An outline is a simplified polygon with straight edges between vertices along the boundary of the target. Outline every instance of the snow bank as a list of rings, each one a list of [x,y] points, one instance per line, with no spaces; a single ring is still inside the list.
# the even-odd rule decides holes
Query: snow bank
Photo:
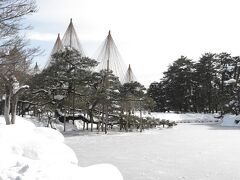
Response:
[[[108,164],[103,164],[95,165],[84,168],[77,165],[78,161],[76,156],[72,149],[65,144],[63,135],[57,131],[49,128],[41,127],[36,127],[35,125],[21,117],[17,117],[16,124],[8,126],[4,125],[5,123],[4,118],[0,116],[0,180],[34,180],[38,179],[45,180],[51,180],[55,179],[60,180],[77,180],[81,179],[86,180],[94,179],[115,180],[121,180],[123,179],[121,174],[116,167]]]
[[[225,115],[223,119],[223,121],[221,125],[224,126],[240,126],[240,115],[236,116],[237,115],[233,115],[227,114],[229,115]]]
[[[213,117],[217,116],[215,114],[211,114],[193,113],[178,114],[174,113],[151,113],[151,115],[146,114],[145,116],[150,116],[155,118],[168,120],[171,121],[187,123],[204,122],[213,122],[217,121],[217,119]]]
[[[228,84],[232,84],[236,83],[236,79],[230,79],[226,81],[224,81],[224,83],[230,85]]]

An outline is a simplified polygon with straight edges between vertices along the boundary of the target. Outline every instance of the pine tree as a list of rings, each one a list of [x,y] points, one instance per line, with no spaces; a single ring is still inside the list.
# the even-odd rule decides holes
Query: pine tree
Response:
[[[148,96],[152,98],[153,99],[155,103],[153,111],[154,110],[156,112],[164,112],[168,110],[166,99],[166,94],[164,84],[161,80],[161,82],[155,82],[151,83],[147,91]]]
[[[216,91],[214,84],[214,80],[216,79],[216,72],[215,67],[216,55],[211,53],[207,53],[203,55],[202,56],[195,66],[196,68],[195,79],[196,85],[195,92],[197,111],[200,112],[213,112],[216,107],[218,103],[218,98],[214,92]]]
[[[32,100],[34,103],[45,104],[55,104],[55,108],[63,109],[72,111],[74,116],[76,105],[81,105],[82,98],[85,94],[84,89],[92,75],[91,69],[97,65],[96,61],[82,56],[76,49],[65,48],[64,50],[58,52],[53,55],[54,63],[46,69],[44,69],[41,73],[34,76],[30,82],[30,86],[33,94],[36,94]]]
[[[165,86],[166,97],[166,101],[168,104],[169,108],[175,111],[183,112],[187,112],[191,110],[192,108],[192,89],[193,91],[192,84],[193,84],[192,79],[192,72],[194,71],[193,66],[193,62],[189,59],[187,57],[181,56],[181,58],[180,58],[173,63],[168,69],[168,71],[164,72],[164,78],[161,80],[164,82]]]

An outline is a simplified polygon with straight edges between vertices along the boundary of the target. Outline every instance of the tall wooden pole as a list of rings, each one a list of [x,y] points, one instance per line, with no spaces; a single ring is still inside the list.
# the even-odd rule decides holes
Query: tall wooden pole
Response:
[[[72,48],[72,33],[73,29],[72,26],[73,28],[72,21],[72,17],[70,20],[70,29],[71,27],[70,32],[70,48]]]
[[[73,108],[72,106],[73,110],[73,123],[74,125],[75,115],[75,87],[76,89],[75,84],[75,70],[76,72],[75,68],[76,68],[74,64],[73,67],[74,65],[73,69],[74,67],[73,80],[73,95],[72,99],[73,97],[72,102],[72,104]],[[70,45],[69,43],[71,49],[72,47],[72,33],[73,29],[72,18],[70,20],[70,29],[71,27],[70,32]]]
[[[106,93],[108,92],[108,88],[109,86],[108,82],[108,78],[110,67],[110,60],[109,62],[110,56],[110,47],[109,43],[111,38],[111,34],[109,30],[107,45],[108,50],[107,48],[108,57],[106,58],[108,58],[107,61],[107,71],[105,80],[106,84],[105,82],[105,87]],[[106,110],[105,125],[105,134],[107,133],[107,129],[108,117],[108,104],[106,104]],[[108,97],[108,94],[107,95]]]
[[[66,110],[65,108],[64,117],[64,132],[66,132]]]
[[[142,132],[143,128],[142,114],[142,106],[141,108],[142,104],[141,102],[142,102],[141,98],[140,100],[140,132]]]

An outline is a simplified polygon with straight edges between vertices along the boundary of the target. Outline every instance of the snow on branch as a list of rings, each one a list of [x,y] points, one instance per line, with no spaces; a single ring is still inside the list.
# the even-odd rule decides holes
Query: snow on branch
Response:
[[[24,86],[19,87],[15,89],[13,89],[13,94],[16,95],[20,94],[27,89],[29,89],[29,86],[28,85],[24,85]]]
[[[48,94],[49,94],[49,91],[44,89],[40,89],[31,93],[33,94],[37,94],[42,92]]]
[[[223,82],[226,84],[231,84],[236,83],[236,79],[230,79],[226,81]]]

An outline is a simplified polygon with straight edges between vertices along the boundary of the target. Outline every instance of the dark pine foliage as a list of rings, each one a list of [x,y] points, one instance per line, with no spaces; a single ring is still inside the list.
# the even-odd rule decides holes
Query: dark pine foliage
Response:
[[[204,53],[197,62],[192,61],[186,57],[182,56],[171,64],[166,72],[164,72],[164,77],[158,82],[153,82],[149,87],[148,94],[155,102],[154,111],[158,111],[163,112],[167,111],[186,112],[195,112],[214,113],[214,112],[239,114],[240,111],[239,78],[240,57],[233,57],[227,53],[214,54],[212,53]]]

